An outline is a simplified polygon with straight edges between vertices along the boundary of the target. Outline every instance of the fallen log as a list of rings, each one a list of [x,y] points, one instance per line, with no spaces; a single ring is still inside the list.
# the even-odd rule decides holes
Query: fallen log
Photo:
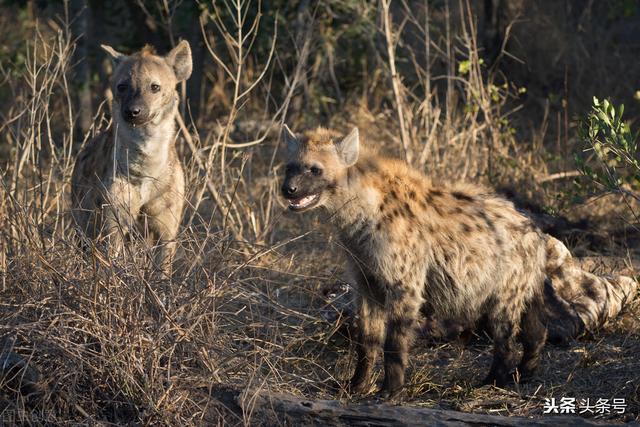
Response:
[[[226,408],[235,412],[251,425],[262,426],[282,425],[287,426],[365,426],[369,427],[406,426],[430,426],[453,427],[471,426],[524,427],[574,426],[578,427],[620,425],[622,423],[608,423],[604,421],[597,421],[573,415],[560,415],[536,418],[467,413],[450,410],[398,406],[382,403],[365,403],[345,404],[336,400],[309,399],[281,393],[274,393],[263,390],[240,391],[227,387],[214,391],[214,395]],[[625,424],[629,426],[640,426],[636,421]]]

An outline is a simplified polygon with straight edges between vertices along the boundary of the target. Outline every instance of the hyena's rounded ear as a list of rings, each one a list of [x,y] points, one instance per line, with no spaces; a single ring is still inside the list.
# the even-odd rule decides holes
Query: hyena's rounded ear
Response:
[[[356,126],[343,140],[336,144],[337,151],[340,157],[344,164],[348,167],[353,166],[357,162],[359,154],[359,131]]]
[[[293,155],[298,152],[300,147],[300,143],[288,126],[284,123],[283,130],[283,138],[287,148],[287,152],[289,155]]]
[[[126,57],[127,56],[117,51],[113,48],[112,47],[107,45],[101,44],[101,48],[109,54],[111,58],[113,65],[114,68],[118,66]]]
[[[186,81],[190,76],[192,72],[192,56],[190,46],[187,40],[183,40],[166,55],[165,59],[168,64],[173,70],[178,82]]]

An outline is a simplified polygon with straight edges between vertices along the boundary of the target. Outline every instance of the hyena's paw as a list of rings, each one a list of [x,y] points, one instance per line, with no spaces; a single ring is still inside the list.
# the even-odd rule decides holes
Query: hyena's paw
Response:
[[[400,403],[406,399],[406,389],[403,387],[392,390],[382,389],[377,394],[377,398],[378,402],[382,403],[386,403],[395,404]]]
[[[405,391],[406,391],[403,375],[387,375],[384,382],[381,390],[378,394],[379,398],[384,401],[391,403],[395,403],[401,401],[406,395]]]
[[[484,378],[484,380],[476,387],[478,388],[489,385],[494,387],[503,388],[513,383],[514,381],[513,376],[509,375],[498,375],[491,373]]]
[[[534,377],[536,372],[539,365],[539,359],[537,360],[533,360],[524,362],[519,365],[517,371],[513,375],[514,380],[520,383],[525,383],[529,381]]]
[[[363,379],[354,377],[349,381],[345,384],[345,388],[349,394],[354,395],[364,395],[370,393],[372,387],[371,382],[367,379]]]

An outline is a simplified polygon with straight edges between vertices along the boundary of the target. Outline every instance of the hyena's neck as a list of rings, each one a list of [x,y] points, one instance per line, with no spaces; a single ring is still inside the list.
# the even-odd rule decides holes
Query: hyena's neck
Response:
[[[369,236],[401,233],[407,235],[420,232],[419,227],[425,227],[436,230],[441,226],[443,209],[440,205],[445,202],[436,196],[444,196],[443,192],[434,187],[429,179],[400,161],[376,156],[364,156],[354,167],[349,168],[345,176],[338,181],[333,192],[325,206],[331,215],[333,221],[343,236],[361,241]]]
[[[380,218],[380,208],[384,195],[376,159],[371,157],[358,162],[358,164],[348,170],[345,176],[340,179],[325,206],[333,221],[343,236],[350,236],[370,227],[375,227]]]
[[[174,109],[171,113],[166,115],[159,123],[134,128],[127,124],[115,121],[113,130],[115,151],[114,158],[118,173],[133,177],[146,177],[157,178],[166,173],[171,157],[171,152],[175,150],[175,142],[177,134],[175,120],[178,111]]]

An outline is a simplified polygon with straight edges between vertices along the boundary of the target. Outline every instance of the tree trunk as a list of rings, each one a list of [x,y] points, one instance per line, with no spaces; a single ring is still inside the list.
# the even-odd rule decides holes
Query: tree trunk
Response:
[[[264,426],[277,425],[334,426],[441,426],[476,426],[483,425],[516,427],[555,426],[553,427],[572,426],[580,427],[614,425],[595,421],[573,415],[561,415],[538,418],[513,417],[493,415],[466,413],[449,410],[397,406],[381,403],[358,403],[347,405],[336,400],[306,399],[291,395],[269,392],[265,390],[258,390],[245,392],[226,387],[215,390],[213,394],[226,408],[234,412],[252,425]]]

